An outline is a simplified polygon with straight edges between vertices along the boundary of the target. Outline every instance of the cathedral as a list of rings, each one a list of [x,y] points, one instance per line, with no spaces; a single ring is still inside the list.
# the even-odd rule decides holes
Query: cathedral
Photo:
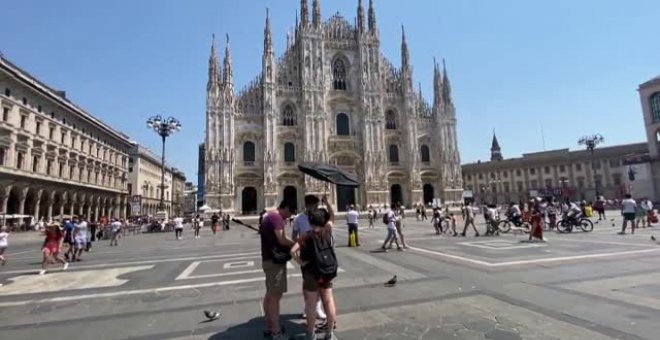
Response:
[[[299,17],[288,36],[284,53],[277,58],[272,41],[269,15],[266,11],[261,72],[241,91],[234,90],[232,62],[228,36],[221,68],[213,39],[209,61],[207,92],[205,153],[205,201],[210,207],[236,214],[251,214],[274,207],[285,198],[299,210],[303,207],[303,197],[307,194],[327,195],[338,210],[342,211],[350,204],[357,204],[364,209],[370,205],[379,207],[391,203],[400,203],[408,207],[420,203],[457,201],[461,199],[462,179],[456,132],[456,117],[448,74],[443,59],[442,68],[435,61],[433,67],[433,103],[429,104],[413,85],[412,70],[404,28],[401,37],[401,65],[396,67],[382,54],[374,4],[371,0],[366,14],[362,1],[358,1],[356,18],[353,25],[338,13],[322,22],[320,0],[313,0],[310,14],[307,0],[301,0]],[[303,162],[319,162],[332,164],[356,175],[362,184],[358,189],[328,185],[302,174],[296,166]]]

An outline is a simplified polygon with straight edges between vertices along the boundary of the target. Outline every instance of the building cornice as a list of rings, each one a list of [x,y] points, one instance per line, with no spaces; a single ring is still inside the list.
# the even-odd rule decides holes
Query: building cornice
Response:
[[[43,95],[58,104],[76,113],[83,119],[99,128],[112,136],[118,141],[125,144],[126,146],[130,146],[130,140],[127,135],[114,129],[105,123],[62,96],[58,92],[37,79],[28,72],[15,65],[4,57],[0,56],[0,68],[6,72],[18,81]]]

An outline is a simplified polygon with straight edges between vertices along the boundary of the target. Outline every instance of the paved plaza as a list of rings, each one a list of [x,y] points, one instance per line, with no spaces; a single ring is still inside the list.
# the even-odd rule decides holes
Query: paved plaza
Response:
[[[466,237],[436,236],[429,221],[419,222],[409,216],[405,221],[405,234],[410,250],[383,252],[377,251],[385,235],[385,228],[379,223],[374,230],[362,223],[360,231],[361,248],[345,247],[346,227],[340,222],[336,231],[340,272],[335,284],[339,316],[337,338],[344,339],[656,339],[660,317],[660,246],[650,241],[650,236],[658,227],[638,230],[635,235],[619,236],[620,219],[598,223],[593,233],[559,234],[547,231],[547,243],[525,243],[525,236],[508,234],[497,237]],[[72,263],[68,271],[53,270],[44,276],[38,276],[41,239],[36,235],[12,234],[8,263],[0,272],[0,334],[6,339],[261,339],[263,327],[261,300],[264,290],[257,233],[235,224],[232,229],[215,236],[205,229],[201,239],[193,239],[191,230],[184,231],[184,240],[176,241],[170,233],[133,235],[122,239],[119,247],[109,247],[107,242],[97,243],[81,262]],[[289,268],[289,291],[282,300],[282,322],[288,334],[304,337],[300,272],[292,264]],[[207,323],[202,310],[220,310],[222,318]],[[400,282],[394,287],[384,287],[383,283],[396,273]]]

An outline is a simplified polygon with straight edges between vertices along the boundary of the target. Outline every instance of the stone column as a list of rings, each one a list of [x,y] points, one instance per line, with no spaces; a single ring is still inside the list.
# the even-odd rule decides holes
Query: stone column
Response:
[[[41,201],[41,197],[43,190],[44,189],[38,189],[37,192],[37,194],[35,202],[34,214],[36,221],[39,221],[40,216],[39,215],[40,205]]]
[[[63,193],[62,196],[62,200],[59,211],[60,218],[61,220],[64,214],[64,207],[68,201],[67,193]]]
[[[83,210],[85,201],[85,194],[81,194],[80,197],[80,205],[78,211],[78,215],[79,217],[83,216],[84,212]]]
[[[69,214],[72,218],[74,216],[75,212],[74,210],[75,204],[77,200],[77,195],[75,192],[72,196],[72,198],[70,201]]]
[[[121,199],[121,208],[120,213],[121,218],[125,219],[127,218],[126,211],[127,196],[123,195]]]
[[[49,193],[48,209],[47,220],[50,221],[51,221],[53,216],[53,208],[56,191],[53,191]]]
[[[91,218],[91,209],[93,202],[93,197],[90,196],[88,199],[88,204],[86,212],[86,216],[89,221]]]
[[[100,215],[99,217],[100,202],[101,198],[99,197],[98,196],[95,203],[94,212],[94,220],[98,222],[99,220]]]
[[[2,209],[1,212],[3,213],[7,213],[7,206],[8,200],[10,196],[10,192],[12,188],[12,185],[6,185],[1,189],[0,190],[0,198],[2,206],[0,208]]]
[[[29,189],[28,187],[21,189],[19,193],[19,214],[23,215],[25,211],[25,203],[27,195],[27,193]]]

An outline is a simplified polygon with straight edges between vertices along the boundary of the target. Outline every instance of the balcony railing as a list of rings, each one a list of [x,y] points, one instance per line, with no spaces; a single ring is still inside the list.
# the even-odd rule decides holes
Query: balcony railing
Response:
[[[249,167],[251,167],[255,165],[255,162],[253,161],[244,161],[244,166]]]

